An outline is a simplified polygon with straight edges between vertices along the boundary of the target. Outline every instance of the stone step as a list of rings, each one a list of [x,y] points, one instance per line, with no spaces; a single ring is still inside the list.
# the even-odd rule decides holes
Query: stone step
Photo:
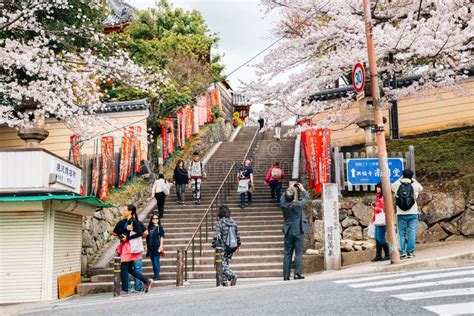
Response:
[[[173,230],[178,229],[188,230],[190,229],[186,227],[182,227],[186,225],[182,225],[184,224],[188,224],[189,226],[189,222],[183,222],[177,221],[171,222],[171,220],[167,220],[164,224],[166,229],[166,231],[173,229]],[[258,222],[260,225],[260,227],[262,227],[270,225],[277,225],[281,228],[283,223],[283,219],[269,220],[263,219]],[[238,220],[239,228],[241,228],[246,225],[251,225],[255,223],[255,221],[253,220]],[[194,230],[196,227],[196,225],[194,225]]]
[[[277,263],[275,262],[263,263],[235,264],[232,260],[231,266],[232,270],[241,272],[258,271],[266,270],[270,269],[275,270],[282,270],[282,262]],[[190,261],[188,264],[188,273],[194,273],[199,272],[214,273],[215,277],[215,268],[213,263],[205,265],[201,264],[195,264],[194,272],[192,272],[192,267]],[[156,282],[159,284],[161,280],[171,280],[176,279],[176,267],[161,267],[160,272],[160,281]],[[91,282],[112,282],[114,278],[113,272],[112,273],[104,274],[95,275],[91,277]],[[147,266],[142,268],[142,273],[149,278],[153,278],[153,270],[151,266]],[[130,280],[135,280],[132,276]]]
[[[239,278],[259,278],[278,277],[282,277],[283,274],[282,269],[268,269],[262,270],[246,271],[234,269],[232,270],[237,274]],[[215,271],[209,272],[194,272],[190,271],[188,274],[188,279],[209,279],[213,277],[215,278]]]
[[[87,295],[101,293],[113,292],[114,286],[113,282],[97,282],[91,283],[82,283],[78,284],[76,290],[78,295]],[[171,286],[176,286],[176,280],[161,280],[153,283],[153,288]],[[132,289],[133,287],[133,281],[132,284]]]
[[[245,224],[241,224],[238,228],[240,233],[249,233],[257,231],[260,232],[276,231],[281,231],[283,221],[279,222],[275,222],[270,224],[261,224],[257,225]],[[168,223],[166,226],[166,234],[168,237],[168,232],[177,233],[183,233],[192,232],[197,228],[195,227],[170,226]]]
[[[241,236],[241,240],[242,244],[253,242],[276,242],[283,241],[283,236],[282,234],[278,235],[275,231],[274,235],[252,236]],[[191,235],[190,233],[188,238],[178,238],[168,239],[165,241],[167,246],[173,245],[180,244],[187,244],[189,241],[192,234]],[[209,234],[209,240],[213,239],[212,238],[212,231],[210,231]],[[197,245],[199,242],[199,236],[198,234],[198,239],[195,241]],[[202,236],[205,237],[205,230],[203,230]]]

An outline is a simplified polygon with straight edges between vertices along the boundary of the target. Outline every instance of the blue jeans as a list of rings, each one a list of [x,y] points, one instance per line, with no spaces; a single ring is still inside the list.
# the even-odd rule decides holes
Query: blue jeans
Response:
[[[142,259],[138,260],[133,261],[134,270],[140,273],[142,273]],[[137,292],[141,292],[141,291],[143,287],[143,283],[139,280],[135,278],[134,283],[134,287]],[[130,289],[130,276],[131,275],[127,274],[127,288]]]
[[[416,232],[418,224],[418,214],[414,214],[402,215],[398,214],[398,226],[400,241],[400,254],[405,255],[408,253],[414,253],[415,249],[416,236]],[[407,238],[407,246],[405,241]]]
[[[375,239],[377,243],[381,245],[385,245],[387,243],[386,240],[386,227],[385,225],[383,226],[375,226]]]
[[[160,255],[156,255],[152,254],[154,255],[150,255],[150,259],[152,264],[154,274],[153,279],[155,280],[159,280],[160,276]]]

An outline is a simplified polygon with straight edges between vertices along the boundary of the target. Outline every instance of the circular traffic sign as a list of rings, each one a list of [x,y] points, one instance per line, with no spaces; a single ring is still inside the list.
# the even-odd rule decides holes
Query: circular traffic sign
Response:
[[[363,91],[364,90],[365,80],[365,73],[363,65],[360,63],[358,63],[354,65],[352,74],[352,78],[353,86],[356,92],[359,93]]]

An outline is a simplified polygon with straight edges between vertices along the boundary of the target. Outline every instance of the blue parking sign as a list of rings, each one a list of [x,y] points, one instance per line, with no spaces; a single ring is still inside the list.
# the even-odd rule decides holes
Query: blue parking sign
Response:
[[[363,158],[361,159],[347,159],[347,167],[346,171],[347,177],[347,181],[349,185],[375,185],[380,182],[381,174],[379,164],[379,160],[375,158]],[[388,158],[388,166],[390,174],[390,182],[393,183],[397,180],[402,176],[403,164],[403,158]]]

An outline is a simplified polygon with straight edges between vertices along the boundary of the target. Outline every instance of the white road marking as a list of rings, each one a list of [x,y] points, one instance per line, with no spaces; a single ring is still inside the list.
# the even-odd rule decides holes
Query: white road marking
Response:
[[[468,295],[474,295],[474,288],[456,288],[458,289],[439,290],[435,291],[417,292],[408,293],[395,295],[390,296],[406,301],[423,299],[443,297],[463,296]]]
[[[368,289],[366,290],[373,292],[378,292],[395,291],[409,289],[428,287],[443,285],[463,284],[466,283],[474,283],[474,278],[460,278],[454,279],[435,281],[425,282],[420,283],[408,284],[394,286],[380,287]]]
[[[463,276],[474,275],[474,270],[467,271],[460,271],[444,273],[438,273],[425,275],[421,275],[412,277],[399,278],[394,280],[388,280],[372,282],[365,283],[351,284],[348,286],[355,288],[359,288],[375,286],[391,284],[411,282],[424,280],[428,280],[444,278],[459,276]]]
[[[472,302],[461,303],[451,304],[440,305],[424,306],[423,308],[439,315],[459,315],[474,314],[474,301]]]
[[[359,282],[376,280],[390,278],[396,278],[409,275],[422,274],[423,274],[442,271],[446,271],[465,270],[474,269],[474,266],[463,266],[465,267],[460,267],[444,269],[423,270],[419,271],[413,271],[402,273],[397,273],[382,275],[373,276],[360,278],[350,279],[346,279],[333,281],[333,283],[342,284],[355,282]]]

